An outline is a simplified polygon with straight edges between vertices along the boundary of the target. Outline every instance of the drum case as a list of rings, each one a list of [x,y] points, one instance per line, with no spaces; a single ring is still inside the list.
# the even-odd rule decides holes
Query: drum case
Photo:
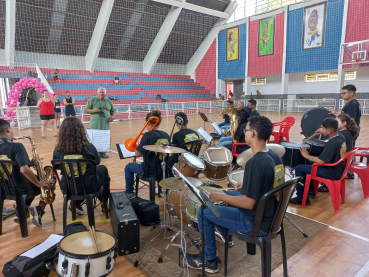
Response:
[[[111,222],[114,234],[118,241],[118,255],[126,255],[134,253],[139,252],[140,247],[139,226],[139,220],[125,192],[117,192],[111,193],[109,202],[110,204]]]

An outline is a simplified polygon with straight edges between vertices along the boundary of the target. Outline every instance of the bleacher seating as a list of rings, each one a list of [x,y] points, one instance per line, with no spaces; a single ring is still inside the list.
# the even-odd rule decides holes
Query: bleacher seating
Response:
[[[71,94],[75,99],[77,105],[84,105],[89,97],[93,97],[97,95],[97,88],[102,87],[107,88],[107,96],[117,98],[112,102],[116,104],[143,103],[161,103],[161,100],[155,100],[158,93],[163,99],[167,99],[170,102],[187,102],[216,100],[214,92],[212,93],[199,83],[195,83],[189,76],[152,74],[152,75],[137,73],[124,73],[97,71],[91,73],[87,71],[77,70],[59,70],[61,81],[52,81],[52,73],[54,69],[48,69],[42,68],[41,70],[55,93],[59,95],[60,100],[64,99],[65,91],[69,90]],[[121,85],[114,85],[114,77],[119,77]]]

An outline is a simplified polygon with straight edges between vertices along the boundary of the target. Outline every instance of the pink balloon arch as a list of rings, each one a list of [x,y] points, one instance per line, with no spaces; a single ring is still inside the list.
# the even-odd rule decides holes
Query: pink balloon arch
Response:
[[[29,78],[25,77],[16,83],[14,85],[11,89],[8,95],[8,99],[6,102],[6,104],[9,108],[6,113],[6,115],[2,115],[2,118],[6,119],[10,119],[15,118],[16,114],[15,107],[20,107],[20,103],[19,100],[22,93],[25,89],[33,87],[37,92],[41,93],[45,90],[47,90],[45,85],[44,85],[36,78]],[[50,98],[51,96],[52,98],[52,93],[48,92]]]

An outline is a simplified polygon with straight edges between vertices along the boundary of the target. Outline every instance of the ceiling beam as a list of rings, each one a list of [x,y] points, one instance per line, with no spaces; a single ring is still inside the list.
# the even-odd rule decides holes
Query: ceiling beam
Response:
[[[153,1],[181,8],[201,13],[205,14],[222,18],[229,18],[230,14],[227,13],[227,9],[225,12],[222,12],[215,10],[207,8],[192,4],[180,1],[174,0],[153,0]]]
[[[207,52],[214,40],[217,36],[219,32],[222,28],[225,23],[227,22],[229,17],[232,15],[238,4],[234,1],[230,2],[226,10],[224,11],[228,14],[228,18],[224,18],[218,20],[218,21],[210,31],[199,47],[191,58],[187,64],[186,75],[192,75],[195,71],[197,67]]]
[[[86,53],[85,60],[86,70],[93,72],[97,61],[101,46],[109,20],[113,6],[115,0],[104,0],[101,7],[95,26],[90,42],[88,49]]]
[[[13,68],[14,64],[15,54],[15,46],[16,14],[16,0],[6,0],[6,16],[5,43],[5,54],[7,65],[11,68]]]
[[[147,53],[143,62],[143,73],[150,74],[152,71],[161,53],[163,48],[166,43],[169,36],[177,20],[182,8],[173,7],[169,12],[161,27]]]

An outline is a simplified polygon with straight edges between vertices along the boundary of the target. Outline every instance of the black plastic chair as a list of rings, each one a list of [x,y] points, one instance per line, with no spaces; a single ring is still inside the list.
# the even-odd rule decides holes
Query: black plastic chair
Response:
[[[40,188],[36,191],[32,189],[29,182],[26,181],[26,177],[21,173],[18,163],[14,161],[0,160],[0,179],[1,183],[0,192],[0,211],[4,210],[3,209],[4,200],[12,200],[16,202],[17,215],[19,219],[19,223],[21,231],[22,238],[28,237],[27,223],[26,206],[26,200],[33,198],[41,194]],[[22,185],[26,190],[28,194],[20,194],[15,186],[15,182],[8,170],[8,166],[12,166],[14,171],[15,169],[21,177],[22,181]],[[56,221],[52,204],[50,206],[54,222]],[[13,193],[11,193],[7,184],[6,179],[8,180],[8,183],[12,188]],[[0,236],[2,233],[2,219],[0,225]]]
[[[52,160],[51,162],[56,173],[57,179],[60,185],[61,181],[58,174],[57,175],[57,170],[61,170],[62,174],[67,185],[66,191],[62,191],[64,200],[63,205],[63,231],[64,233],[67,223],[67,213],[68,201],[71,200],[72,220],[76,220],[76,207],[75,200],[86,200],[87,212],[88,216],[89,226],[95,226],[94,211],[94,207],[93,200],[101,194],[102,198],[102,204],[105,211],[106,219],[110,218],[109,217],[106,203],[109,196],[109,192],[103,191],[103,186],[100,186],[97,180],[96,162],[94,160],[84,159],[61,159],[57,160]],[[88,181],[91,182],[92,180],[93,191],[95,192],[87,194],[86,189],[85,181],[83,180],[87,177],[92,178]],[[92,170],[92,176],[87,176],[82,174],[82,168],[86,164],[86,168],[90,166]],[[80,186],[82,186],[83,190],[83,194],[79,194],[77,187],[76,179],[80,182]],[[79,177],[75,177],[73,165],[77,166],[78,174]],[[66,165],[69,169],[70,174],[69,179],[66,169]],[[72,191],[75,194],[71,194]]]
[[[284,276],[288,276],[287,267],[287,260],[285,240],[283,225],[283,220],[292,194],[296,185],[302,178],[298,177],[290,180],[266,193],[260,200],[258,207],[254,226],[250,234],[247,235],[233,230],[227,230],[225,235],[226,239],[225,247],[224,270],[224,276],[227,276],[228,245],[230,236],[234,236],[240,240],[247,242],[247,254],[255,255],[257,245],[261,248],[261,257],[262,277],[271,277],[271,257],[272,253],[271,244],[271,239],[275,238],[279,234],[281,238],[283,262],[283,268]],[[279,200],[276,205],[275,214],[266,236],[262,237],[258,235],[264,213],[265,207],[268,203],[268,200],[276,196]]]
[[[159,198],[161,193],[161,188],[159,185],[159,183],[162,179],[162,171],[163,171],[161,166],[162,160],[160,160],[160,154],[162,153],[156,153],[156,167],[155,171],[156,173],[155,175],[150,177],[149,174],[149,164],[148,162],[144,162],[144,170],[143,168],[144,173],[143,175],[137,174],[136,175],[136,197],[138,197],[139,185],[139,183],[143,184],[143,187],[149,187],[149,200],[151,201],[155,201],[155,192],[156,182],[158,182],[158,196]],[[148,161],[149,159],[149,155],[154,152],[150,151],[146,151],[144,155],[144,161]],[[142,182],[142,181],[150,183],[148,185]],[[164,156],[166,154],[162,154],[164,158]]]
[[[181,148],[185,149],[185,150],[190,152],[197,156],[199,155],[201,148],[201,147],[203,143],[203,139],[198,139],[200,140],[196,140],[185,143],[181,145]]]

